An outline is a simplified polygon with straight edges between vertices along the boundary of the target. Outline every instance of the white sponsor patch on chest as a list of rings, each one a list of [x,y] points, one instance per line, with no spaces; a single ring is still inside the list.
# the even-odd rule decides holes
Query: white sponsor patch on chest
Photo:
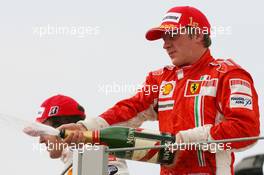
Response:
[[[161,86],[160,84],[160,89],[159,98],[171,98],[173,95],[175,89],[176,83],[175,81],[162,81]]]
[[[251,86],[249,82],[245,80],[239,79],[230,79],[229,82],[230,86],[231,94],[237,93],[241,93],[246,94],[252,96]]]
[[[252,110],[253,106],[252,97],[246,95],[236,94],[231,94],[230,99],[230,108],[244,108]]]

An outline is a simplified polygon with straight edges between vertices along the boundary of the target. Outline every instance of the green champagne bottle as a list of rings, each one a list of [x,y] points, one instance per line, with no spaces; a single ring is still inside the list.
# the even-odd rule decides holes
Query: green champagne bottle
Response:
[[[114,127],[110,127],[99,130],[89,131],[84,131],[84,135],[86,139],[86,143],[98,144],[102,145],[106,145],[110,148],[121,148],[132,147],[153,146],[158,145],[171,144],[175,142],[175,136],[168,134],[163,133],[159,133],[138,128],[139,129],[123,127],[115,126]],[[114,152],[113,155],[119,158],[153,163],[164,164],[169,164],[173,163],[174,157],[174,153],[173,153],[167,149],[163,148],[163,149],[138,150],[130,151],[126,151]],[[60,134],[61,138],[66,138],[72,131],[66,130],[62,130]]]

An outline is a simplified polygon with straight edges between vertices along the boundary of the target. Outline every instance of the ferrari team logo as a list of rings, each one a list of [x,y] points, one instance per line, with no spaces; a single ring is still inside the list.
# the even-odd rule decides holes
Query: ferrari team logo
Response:
[[[200,86],[200,83],[191,83],[190,88],[190,92],[193,94],[195,94],[198,90]]]
[[[190,78],[187,82],[184,95],[186,97],[191,97],[200,95],[205,96],[211,96],[215,97],[216,95],[218,80],[218,79],[213,78],[215,79],[205,80],[190,80]]]

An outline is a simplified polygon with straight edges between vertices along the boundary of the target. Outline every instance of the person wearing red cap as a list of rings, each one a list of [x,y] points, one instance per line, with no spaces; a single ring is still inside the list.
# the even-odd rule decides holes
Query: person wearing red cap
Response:
[[[38,112],[38,116],[36,119],[36,121],[56,128],[64,124],[75,123],[84,120],[86,117],[85,113],[85,109],[77,102],[72,98],[67,96],[61,95],[55,95],[45,100],[42,104]],[[55,137],[47,135],[40,136],[40,143],[44,143],[47,147],[47,151],[49,152],[51,158],[60,158],[68,167],[72,161],[72,153],[65,145],[62,139]],[[112,156],[109,156],[109,160],[108,169],[109,175],[129,175],[129,174],[125,160],[118,159]],[[68,175],[72,174],[72,170],[69,170]],[[53,147],[50,147],[49,143],[53,143]]]
[[[143,88],[132,97],[119,102],[96,118],[87,120],[75,125],[65,125],[60,128],[76,129],[75,133],[66,138],[68,142],[81,142],[82,137],[77,137],[79,130],[84,130],[91,126],[99,128],[106,127],[110,125],[122,124],[128,126],[137,127],[143,122],[147,120],[159,120],[159,131],[175,134],[177,142],[198,142],[255,136],[259,136],[259,115],[258,98],[253,81],[249,73],[230,59],[215,59],[211,54],[209,48],[211,44],[211,27],[209,22],[204,14],[196,8],[187,6],[172,7],[165,15],[160,26],[149,30],[146,34],[147,40],[153,40],[162,39],[164,43],[163,47],[169,56],[173,65],[164,67],[158,70],[149,73],[144,84]],[[177,151],[177,156],[172,166],[161,166],[161,175],[227,175],[234,174],[233,167],[235,150],[244,150],[256,142],[253,141],[237,142],[230,143],[212,151],[212,149],[189,149]]]

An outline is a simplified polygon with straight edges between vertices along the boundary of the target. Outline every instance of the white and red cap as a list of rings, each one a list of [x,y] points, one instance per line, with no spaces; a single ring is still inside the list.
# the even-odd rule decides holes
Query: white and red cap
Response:
[[[158,27],[153,28],[147,31],[146,35],[146,39],[152,41],[152,40],[156,40],[162,38],[162,37],[166,31],[175,29],[188,26],[195,27],[196,27],[202,30],[207,30],[209,35],[211,26],[206,17],[201,11],[193,7],[187,6],[177,6],[179,7],[174,7],[169,10],[165,15],[160,26]]]

